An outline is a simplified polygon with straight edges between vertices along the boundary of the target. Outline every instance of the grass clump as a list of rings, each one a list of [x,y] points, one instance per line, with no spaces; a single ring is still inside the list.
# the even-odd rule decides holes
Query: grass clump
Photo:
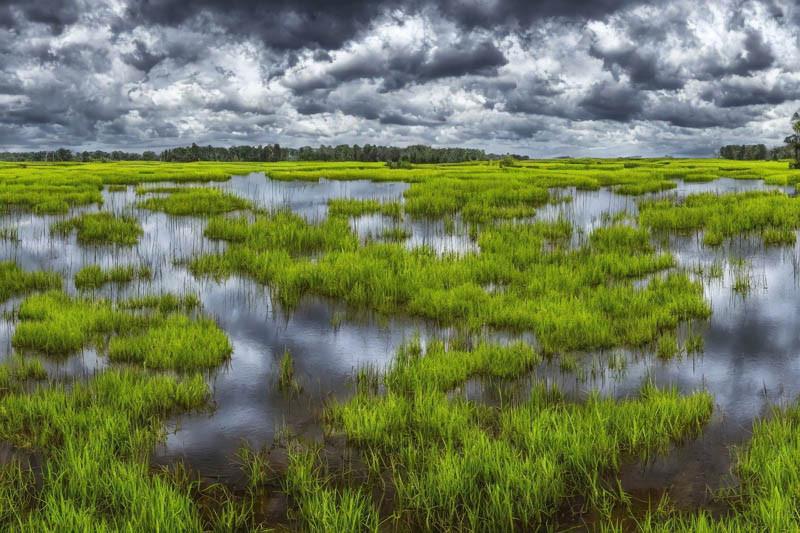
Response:
[[[380,234],[383,239],[387,241],[396,242],[404,241],[412,236],[411,231],[401,226],[394,226],[389,228],[385,228]]]
[[[785,246],[794,244],[796,240],[796,231],[792,229],[766,228],[762,231],[761,236],[763,241],[766,246]]]
[[[252,203],[233,194],[212,188],[189,187],[191,188],[171,188],[165,197],[148,198],[137,203],[138,207],[154,211],[160,211],[175,216],[203,216],[214,215],[252,208]],[[160,193],[166,189],[158,189]]]
[[[0,365],[0,393],[15,387],[22,382],[29,380],[43,380],[47,378],[47,373],[41,361],[37,359],[25,358],[17,356],[8,361]]]
[[[183,315],[173,314],[164,318],[141,334],[113,337],[110,341],[108,349],[110,360],[114,361],[138,363],[147,368],[163,369],[168,368],[183,370],[198,368],[214,368],[230,357],[232,348],[227,337],[214,321],[206,318],[191,319]]]
[[[148,295],[121,300],[117,302],[118,309],[135,310],[151,310],[166,314],[180,311],[187,312],[200,308],[201,304],[199,297],[193,293],[188,293],[180,295],[176,295],[171,293],[166,293],[155,295]]]
[[[294,255],[306,254],[336,250],[346,250],[355,249],[359,241],[352,231],[345,219],[334,217],[318,223],[310,223],[298,215],[286,210],[281,210],[273,213],[257,215],[253,220],[243,217],[234,218],[218,217],[210,219],[204,233],[207,238],[227,241],[249,251],[263,252],[268,251],[279,251]]]
[[[423,353],[419,345],[409,344],[400,349],[386,377],[386,382],[395,390],[409,391],[430,388],[445,392],[463,383],[470,378],[479,376],[506,379],[523,375],[541,361],[540,355],[528,345],[521,342],[512,343],[506,346],[484,342],[471,351],[448,350],[442,342],[432,342]]]
[[[287,393],[296,393],[300,391],[301,387],[295,378],[294,361],[290,351],[286,349],[283,354],[279,363],[278,386],[281,391]]]
[[[287,473],[283,488],[291,498],[294,508],[294,515],[304,530],[311,531],[355,531],[377,532],[379,524],[378,512],[368,496],[361,491],[348,488],[338,489],[328,485],[324,468],[319,462],[319,454],[296,444],[289,448]]]
[[[62,281],[59,275],[53,272],[28,272],[23,270],[12,261],[0,261],[0,301],[4,301],[12,297],[35,291],[45,291],[54,289],[58,289],[62,286]]]
[[[656,532],[681,531],[797,531],[800,527],[800,495],[797,490],[800,467],[796,459],[800,451],[800,409],[796,403],[784,409],[775,408],[771,416],[755,423],[751,440],[736,450],[734,472],[739,479],[739,484],[720,495],[731,505],[730,512],[720,517],[703,510],[693,513],[680,513],[672,510],[650,513],[643,521],[643,530]]]
[[[193,318],[171,312],[180,299],[155,298],[148,301],[136,301],[116,306],[111,301],[74,298],[58,291],[28,297],[21,305],[18,313],[20,320],[12,338],[12,344],[16,349],[52,355],[69,355],[91,345],[103,351],[107,347],[110,360],[141,364],[149,368],[185,370],[191,368],[210,368],[218,365],[229,357],[232,349],[226,335],[212,320],[203,317]],[[134,312],[136,308],[147,312]]]
[[[406,529],[491,531],[539,528],[557,529],[558,510],[574,499],[588,501],[594,508],[605,509],[620,496],[603,481],[605,474],[618,468],[624,456],[644,456],[665,451],[672,442],[695,436],[709,418],[714,403],[707,392],[683,397],[674,389],[661,390],[646,382],[636,397],[615,401],[592,395],[583,403],[570,403],[556,388],[536,384],[526,402],[501,408],[491,408],[447,396],[447,389],[469,378],[475,372],[499,372],[504,378],[523,374],[538,358],[523,344],[506,346],[483,345],[473,353],[446,351],[440,343],[425,350],[414,344],[404,347],[385,377],[386,394],[358,393],[351,401],[331,409],[331,422],[367,453],[377,453],[393,481],[396,492],[394,515]],[[471,371],[462,371],[466,361],[470,361]]]
[[[780,192],[756,191],[752,192],[721,194],[706,193],[690,195],[683,199],[674,198],[650,201],[640,203],[639,223],[654,230],[676,232],[703,231],[703,243],[710,246],[718,246],[726,239],[739,235],[752,235],[760,237],[769,245],[781,245],[794,243],[795,238],[794,231],[800,227],[800,200]]]
[[[41,473],[41,485],[23,483],[29,474],[21,466],[0,476],[0,486],[26,488],[5,496],[0,517],[0,527],[17,531],[203,531],[203,527],[198,510],[188,494],[164,478],[150,474],[147,458],[162,435],[163,420],[171,413],[197,408],[205,404],[209,395],[206,384],[200,376],[179,380],[173,377],[148,375],[134,370],[110,370],[97,375],[86,382],[40,388],[29,394],[15,393],[0,398],[0,438],[19,448],[40,450],[44,462]]]
[[[145,266],[138,267],[130,266],[118,266],[104,269],[98,265],[89,265],[78,271],[75,275],[74,282],[77,289],[82,290],[94,290],[99,288],[108,283],[128,283],[138,279],[152,279],[152,272],[149,267]]]
[[[132,246],[137,244],[143,232],[140,222],[131,216],[119,216],[106,212],[101,212],[80,215],[70,219],[56,222],[51,225],[51,232],[56,235],[67,236],[77,229],[78,242],[91,245],[109,245]]]
[[[7,209],[33,213],[37,215],[65,214],[73,207],[95,204],[100,205],[104,202],[101,192],[102,186],[100,178],[87,176],[73,175],[68,177],[44,173],[40,175],[36,167],[26,167],[25,170],[0,168],[0,204]]]
[[[402,205],[398,202],[382,202],[372,199],[358,200],[360,199],[337,199],[328,199],[328,213],[332,216],[339,216],[356,217],[368,214],[379,214],[396,219],[402,218]]]
[[[637,183],[630,183],[618,186],[614,189],[618,194],[627,195],[641,195],[649,193],[659,192],[676,188],[677,184],[673,181],[667,180],[654,180]]]
[[[656,353],[659,358],[664,359],[671,359],[675,357],[679,354],[679,350],[677,338],[674,333],[665,333],[657,340],[656,347]]]
[[[486,327],[533,331],[546,353],[624,345],[642,345],[655,340],[663,331],[674,328],[681,319],[706,317],[711,314],[700,284],[681,272],[653,276],[645,286],[635,286],[634,280],[675,266],[672,255],[653,251],[646,231],[624,226],[598,229],[580,248],[570,249],[564,244],[571,234],[571,226],[563,221],[529,224],[502,224],[481,230],[478,240],[480,253],[438,255],[426,247],[408,249],[401,244],[370,242],[360,246],[351,228],[334,224],[330,219],[320,225],[289,218],[290,223],[275,224],[269,218],[251,222],[241,219],[211,221],[205,234],[212,238],[223,238],[231,244],[224,253],[196,258],[188,266],[195,275],[209,275],[220,278],[237,273],[271,286],[275,297],[285,306],[295,305],[306,292],[339,299],[355,307],[368,307],[385,314],[405,313],[475,330]],[[313,258],[297,256],[301,251],[316,250],[325,253]],[[504,291],[486,291],[489,285],[504,287]]]
[[[53,291],[31,296],[22,302],[18,312],[20,321],[15,330],[11,344],[18,350],[31,351],[48,355],[70,355],[89,345],[101,345],[105,338],[113,334],[123,334],[141,329],[149,323],[150,317],[137,316],[114,309],[108,301],[96,300],[74,299],[63,293]]]

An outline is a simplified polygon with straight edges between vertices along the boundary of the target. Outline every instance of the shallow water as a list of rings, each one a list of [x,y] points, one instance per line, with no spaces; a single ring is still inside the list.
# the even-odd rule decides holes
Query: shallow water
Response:
[[[354,370],[366,364],[381,368],[390,360],[400,343],[414,335],[443,334],[422,322],[399,318],[383,319],[367,316],[345,319],[346,309],[316,298],[306,298],[288,315],[273,306],[268,289],[236,277],[219,283],[196,279],[179,263],[195,255],[223,249],[224,244],[206,239],[202,234],[206,220],[192,217],[176,217],[134,208],[137,197],[132,186],[125,191],[104,194],[104,209],[136,215],[145,230],[139,244],[131,248],[85,247],[78,244],[74,234],[66,239],[49,236],[50,223],[66,217],[19,214],[2,217],[0,225],[18,227],[19,242],[0,242],[0,259],[15,259],[25,270],[56,270],[64,276],[66,291],[76,295],[72,277],[83,265],[151,265],[154,275],[153,281],[137,281],[120,287],[108,285],[96,293],[113,298],[164,292],[199,294],[204,312],[213,316],[227,333],[234,349],[231,360],[209,378],[213,393],[213,410],[182,416],[173,421],[165,444],[156,451],[155,463],[166,463],[179,458],[208,478],[238,479],[240,472],[234,461],[236,452],[245,441],[258,447],[271,442],[276,433],[286,426],[294,432],[311,437],[319,436],[319,414],[326,401],[345,397],[351,390]],[[234,177],[220,186],[269,209],[289,208],[313,221],[326,216],[328,198],[373,198],[383,201],[400,200],[407,183],[337,182],[285,182],[268,180],[261,174]],[[106,360],[90,350],[61,361],[45,361],[49,372],[56,377],[89,375],[106,366]],[[293,355],[297,380],[303,388],[303,394],[288,398],[277,389],[278,363],[286,349]],[[14,323],[8,320],[0,322],[0,347],[5,358],[13,352],[10,344]],[[21,300],[16,298],[3,306],[9,310]],[[69,216],[98,209],[74,209]],[[420,229],[414,237],[429,244]]]
[[[179,262],[195,255],[221,249],[223,244],[203,238],[204,219],[170,216],[136,209],[134,189],[105,194],[105,209],[135,214],[146,230],[139,244],[126,250],[78,246],[74,235],[67,239],[49,237],[49,223],[60,218],[15,214],[0,218],[1,225],[18,226],[20,242],[0,242],[0,259],[14,259],[27,270],[52,269],[65,275],[67,291],[74,293],[73,274],[84,265],[149,264],[155,273],[154,280],[107,288],[100,293],[113,297],[162,292],[197,292],[206,312],[214,316],[231,339],[234,349],[231,361],[208,378],[213,388],[214,409],[171,420],[169,438],[157,450],[153,461],[163,464],[180,458],[209,478],[236,479],[240,475],[234,455],[244,440],[257,447],[269,444],[283,428],[312,437],[320,436],[319,414],[327,401],[351,394],[353,371],[361,365],[385,366],[403,341],[420,332],[423,337],[448,334],[421,321],[404,318],[383,319],[366,314],[353,316],[336,303],[307,297],[289,315],[272,305],[269,290],[237,277],[220,283],[194,279]],[[705,282],[705,290],[714,312],[709,322],[694,326],[704,335],[705,349],[701,356],[664,361],[647,354],[624,352],[625,368],[617,373],[598,363],[598,372],[585,371],[582,378],[560,372],[557,362],[544,366],[542,373],[579,397],[594,389],[616,398],[634,394],[648,376],[661,385],[673,385],[686,392],[706,387],[716,399],[715,418],[701,437],[648,464],[631,463],[622,470],[623,485],[637,494],[672,486],[671,496],[687,506],[704,502],[707,486],[715,488],[730,482],[728,447],[747,439],[754,419],[768,413],[770,406],[793,400],[800,392],[800,286],[798,279],[800,247],[768,249],[743,239],[719,251],[701,247],[701,237],[670,238],[670,246],[681,265],[709,264],[733,256],[749,262],[753,288],[745,298],[732,292],[733,274],[727,263],[723,279]],[[408,184],[359,181],[280,182],[253,173],[216,186],[248,198],[262,208],[289,208],[314,221],[326,216],[326,201],[333,197],[374,198],[385,201],[400,200]],[[604,214],[636,213],[636,198],[620,196],[610,191],[571,191],[572,201],[540,208],[537,219],[568,218],[586,234],[603,222]],[[478,251],[460,220],[449,235],[442,221],[403,221],[402,225],[413,233],[406,246],[429,246],[440,253]],[[724,179],[709,183],[680,183],[677,189],[649,196],[683,195],[704,191],[729,192],[764,188],[763,182]],[[47,363],[56,376],[87,375],[104,366],[106,360],[89,350],[63,361]],[[286,349],[292,353],[303,394],[288,398],[277,389],[278,361]],[[355,231],[365,240],[398,223],[385,217],[369,215],[350,221]],[[0,321],[0,351],[9,356],[13,322]],[[483,383],[470,383],[463,389],[471,397],[492,396]],[[593,361],[607,361],[608,353],[580,355],[578,364],[589,370]],[[10,309],[18,299],[3,306]]]

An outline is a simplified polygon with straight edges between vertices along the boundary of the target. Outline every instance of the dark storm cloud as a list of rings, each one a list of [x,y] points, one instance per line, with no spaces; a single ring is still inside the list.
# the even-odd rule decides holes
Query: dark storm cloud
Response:
[[[720,127],[728,129],[733,129],[741,127],[758,115],[752,112],[739,112],[720,108],[713,106],[669,100],[663,100],[657,102],[646,110],[643,117],[648,120],[661,121],[680,128],[697,129],[702,129]]]
[[[343,83],[361,79],[378,79],[382,81],[381,91],[393,91],[414,83],[424,83],[443,78],[471,75],[486,76],[496,76],[498,68],[508,63],[505,56],[491,40],[481,40],[474,42],[468,39],[463,39],[457,42],[438,47],[434,50],[421,49],[410,52],[406,51],[390,52],[387,57],[384,52],[379,53],[373,52],[358,55],[336,62],[329,58],[323,61],[331,62],[317,75],[287,81],[286,85],[299,95],[307,94],[322,89],[331,89]]]
[[[81,9],[77,1],[73,0],[0,0],[0,26],[11,27],[24,21],[49,25],[53,31],[60,33],[68,25],[75,23],[79,17]]]
[[[423,0],[346,0],[342,1],[310,0],[272,0],[268,2],[257,0],[196,0],[189,6],[184,0],[131,0],[128,5],[127,18],[138,23],[173,26],[192,21],[201,21],[206,14],[213,22],[234,33],[256,35],[267,45],[278,49],[295,50],[311,47],[322,49],[337,49],[368,27],[378,17],[400,11],[405,15],[429,9],[465,28],[499,29],[497,27],[522,28],[547,17],[561,17],[580,20],[602,17],[622,8],[642,3],[636,0],[498,0],[491,2],[476,0],[447,0],[443,2],[431,2]]]
[[[642,52],[638,47],[632,47],[620,50],[602,51],[593,46],[589,50],[589,54],[602,60],[606,69],[616,74],[625,73],[629,78],[632,84],[640,88],[650,90],[664,89],[673,90],[682,88],[685,82],[678,73],[658,64],[658,57],[656,52]]]
[[[767,69],[773,65],[775,58],[771,49],[760,33],[754,30],[748,30],[741,50],[737,57],[730,63],[724,63],[717,61],[710,61],[701,67],[695,75],[698,79],[714,79],[728,75],[737,75],[742,76]]]
[[[705,99],[712,101],[720,108],[730,108],[764,104],[775,105],[786,102],[800,99],[800,83],[777,83],[770,85],[765,84],[761,80],[752,78],[739,78],[721,82],[704,94]]]
[[[445,48],[436,51],[431,60],[422,66],[420,73],[422,79],[431,80],[445,77],[460,76],[468,74],[494,74],[497,68],[506,64],[507,60],[503,54],[492,41],[479,42],[476,46],[463,41],[450,48]]]
[[[779,143],[785,133],[777,118],[790,114],[800,98],[800,51],[796,48],[800,10],[793,0],[712,0],[708,2],[635,0],[347,0],[340,2],[317,0],[200,0],[190,3],[177,0],[0,0],[0,142],[6,146],[69,145],[151,146],[192,142],[279,142],[290,145],[336,139],[346,142],[427,142],[437,144],[485,143],[488,149],[548,155],[569,153],[574,139],[589,135],[598,141],[593,153],[627,148],[660,155],[683,145],[703,151],[725,139]]]
[[[309,47],[325,49],[337,49],[363,29],[389,6],[391,2],[363,0],[349,0],[333,2],[324,0],[272,0],[268,2],[257,0],[196,0],[189,5],[183,0],[132,0],[128,6],[128,17],[139,23],[176,26],[208,14],[215,23],[234,33],[257,35],[267,45],[275,48],[294,50]]]
[[[641,93],[632,88],[611,82],[601,82],[593,85],[588,94],[578,103],[581,109],[588,113],[588,118],[592,119],[609,120],[623,122],[630,120],[638,115],[643,110],[643,97]]]
[[[446,0],[438,4],[441,13],[464,26],[472,28],[490,28],[502,25],[526,26],[540,19],[551,17],[561,17],[584,20],[603,17],[623,8],[642,3],[635,0],[535,0],[498,0],[494,2],[486,2],[467,0]]]
[[[125,62],[138,69],[146,73],[150,71],[155,66],[168,56],[166,54],[154,53],[149,50],[146,44],[139,40],[135,40],[135,51],[123,55],[122,57]]]

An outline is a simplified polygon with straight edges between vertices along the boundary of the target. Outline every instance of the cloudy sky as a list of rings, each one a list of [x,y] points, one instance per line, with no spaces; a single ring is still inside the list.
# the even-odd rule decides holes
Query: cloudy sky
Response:
[[[405,145],[419,142],[441,146],[467,146],[539,156],[578,155],[711,155],[721,144],[762,142],[777,146],[787,133],[789,116],[800,106],[800,8],[795,0],[686,0],[664,1],[600,0],[348,0],[340,2],[321,0],[0,0],[0,150],[22,150],[64,146],[76,149],[157,149],[194,142],[217,145],[279,143],[289,146],[348,143]]]

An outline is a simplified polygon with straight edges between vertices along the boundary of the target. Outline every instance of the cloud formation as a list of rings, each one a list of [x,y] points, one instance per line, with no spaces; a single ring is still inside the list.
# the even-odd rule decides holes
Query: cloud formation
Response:
[[[149,149],[192,143],[237,144],[281,143],[285,145],[355,143],[460,145],[541,156],[574,155],[710,155],[721,143],[780,143],[788,127],[788,118],[800,103],[800,11],[793,0],[634,1],[630,0],[443,0],[347,0],[339,3],[316,0],[199,0],[190,4],[176,0],[0,0],[0,151],[52,147]]]

